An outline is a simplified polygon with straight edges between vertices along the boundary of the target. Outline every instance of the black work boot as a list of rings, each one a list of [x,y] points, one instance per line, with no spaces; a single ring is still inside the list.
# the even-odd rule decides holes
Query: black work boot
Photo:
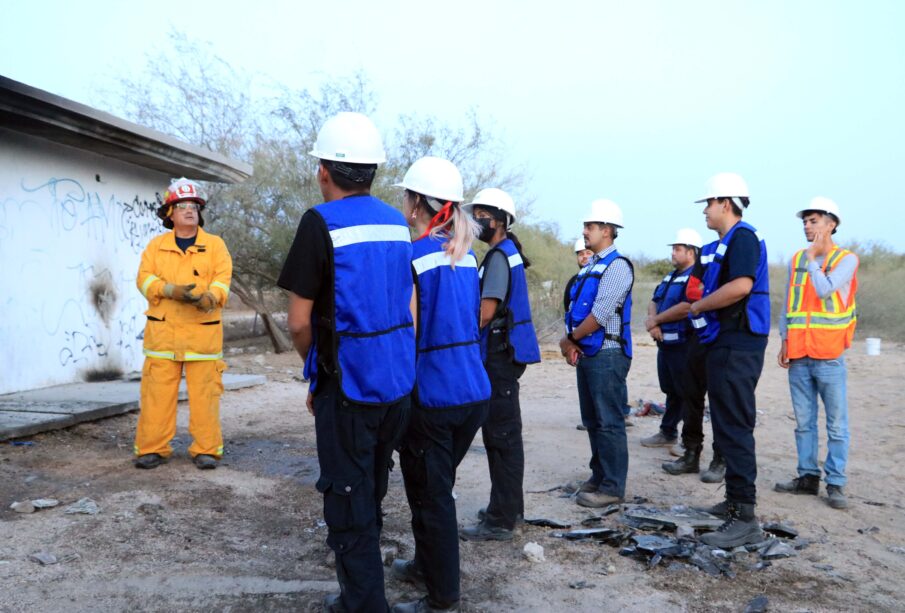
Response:
[[[161,455],[155,453],[139,455],[134,461],[135,467],[141,469],[154,469],[166,461]]]
[[[482,521],[473,526],[459,529],[459,535],[461,539],[472,541],[487,541],[491,540],[500,541],[505,541],[512,540],[513,536],[513,530],[502,527],[493,526],[486,523],[486,521]]]
[[[217,469],[218,461],[215,456],[207,454],[198,454],[192,459],[198,469],[207,470]]]
[[[391,570],[393,577],[399,580],[411,583],[422,589],[426,589],[426,585],[424,575],[415,565],[414,560],[408,561],[400,559],[395,559],[392,563]]]
[[[477,518],[481,521],[486,520],[487,516],[487,511],[486,507],[483,507],[478,510],[477,514]],[[519,526],[524,523],[524,519],[523,514],[518,514],[515,522],[515,526]],[[596,490],[596,485],[593,489]],[[587,491],[585,490],[579,490],[582,491]]]
[[[705,507],[692,507],[696,510],[710,514],[723,519],[727,519],[729,514],[729,501],[725,499],[722,501],[714,505]]]
[[[459,611],[458,603],[455,603],[445,608],[436,608],[429,603],[426,596],[417,601],[405,603],[400,603],[393,606],[391,610],[392,613],[422,613],[445,612],[454,613]]]
[[[723,481],[725,477],[726,468],[726,464],[725,460],[721,454],[715,451],[714,450],[714,455],[708,468],[700,476],[701,481],[707,483],[719,483]]]
[[[700,541],[709,546],[727,550],[740,546],[764,541],[764,535],[754,515],[755,504],[739,503],[728,501],[728,518],[716,531],[700,536]]]
[[[820,477],[816,475],[807,474],[803,476],[795,478],[790,481],[777,483],[773,486],[776,492],[786,493],[790,493],[798,495],[812,495],[817,496],[819,493]]]
[[[672,475],[677,475],[689,473],[698,473],[700,469],[700,457],[702,449],[701,446],[693,449],[686,449],[683,456],[673,461],[665,462],[661,465],[664,471]]]

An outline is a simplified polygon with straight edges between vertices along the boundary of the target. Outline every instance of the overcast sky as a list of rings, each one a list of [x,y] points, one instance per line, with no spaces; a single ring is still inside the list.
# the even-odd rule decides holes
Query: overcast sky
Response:
[[[905,252],[905,240],[895,221],[901,213],[905,153],[905,1],[712,1],[558,2],[467,0],[452,2],[249,2],[61,2],[4,0],[0,28],[0,74],[80,102],[99,105],[98,92],[113,87],[120,76],[142,69],[147,54],[166,43],[166,31],[176,29],[207,43],[235,67],[293,87],[306,87],[362,69],[379,96],[378,124],[400,113],[417,112],[459,124],[474,107],[504,139],[513,164],[527,164],[535,219],[558,222],[563,240],[574,240],[591,199],[607,197],[622,205],[626,227],[617,242],[626,253],[665,257],[675,229],[689,225],[709,237],[697,199],[708,176],[721,171],[739,171],[749,182],[753,200],[746,217],[766,238],[772,259],[787,258],[804,241],[796,214],[816,194],[836,199],[844,215],[839,240],[878,241]]]

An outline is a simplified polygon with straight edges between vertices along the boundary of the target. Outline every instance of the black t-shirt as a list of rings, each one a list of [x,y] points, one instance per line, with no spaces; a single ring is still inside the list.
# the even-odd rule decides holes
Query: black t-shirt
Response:
[[[329,371],[333,370],[333,359],[332,355],[333,335],[331,322],[334,315],[334,287],[330,262],[332,256],[330,235],[323,217],[313,210],[309,209],[302,216],[292,245],[287,256],[277,284],[278,286],[303,298],[313,300],[313,320],[315,324],[317,339],[317,351],[319,363]]]
[[[175,241],[178,247],[185,253],[187,249],[196,243],[197,234],[193,236],[188,238],[181,238],[175,235]]]
[[[736,279],[744,277],[755,279],[760,256],[760,242],[755,233],[745,228],[740,228],[735,231],[722,261],[718,283],[720,287]],[[767,343],[767,337],[751,334],[745,311],[748,301],[748,296],[736,303],[719,310],[720,332],[714,346],[731,346],[738,349],[753,350],[765,348]]]

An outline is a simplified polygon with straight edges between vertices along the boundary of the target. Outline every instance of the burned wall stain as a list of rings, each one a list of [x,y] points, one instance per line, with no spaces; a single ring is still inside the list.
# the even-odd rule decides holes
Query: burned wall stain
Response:
[[[113,282],[112,276],[109,274],[96,276],[92,281],[89,288],[90,298],[91,303],[98,315],[105,325],[109,327],[113,316],[118,298],[118,293],[116,287]]]

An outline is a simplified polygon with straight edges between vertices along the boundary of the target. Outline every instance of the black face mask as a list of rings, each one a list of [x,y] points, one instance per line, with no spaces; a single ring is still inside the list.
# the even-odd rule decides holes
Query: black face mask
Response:
[[[495,234],[495,229],[491,227],[491,218],[477,218],[475,221],[481,229],[480,233],[477,238],[484,242],[489,242]]]

